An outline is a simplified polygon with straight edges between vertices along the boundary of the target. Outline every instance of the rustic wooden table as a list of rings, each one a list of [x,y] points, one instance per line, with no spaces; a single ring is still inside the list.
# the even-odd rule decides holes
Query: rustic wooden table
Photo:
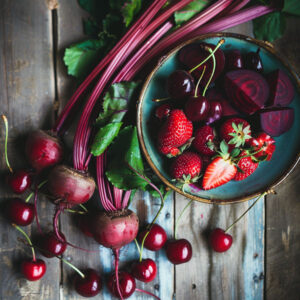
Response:
[[[276,190],[277,194],[259,202],[255,207],[232,231],[234,242],[232,248],[227,253],[221,254],[213,253],[207,245],[206,232],[215,226],[226,227],[250,205],[251,201],[240,204],[223,206],[193,203],[183,219],[177,236],[188,238],[193,246],[193,259],[188,263],[174,267],[167,261],[163,252],[155,253],[145,251],[145,255],[154,258],[158,263],[159,272],[155,281],[146,285],[138,283],[138,285],[158,295],[162,300],[237,299],[299,299],[300,289],[300,203],[298,197],[299,193],[300,165]],[[0,8],[0,112],[7,114],[10,124],[9,155],[14,168],[26,165],[23,152],[24,138],[28,132],[36,128],[49,128],[55,116],[56,107],[62,107],[74,89],[75,80],[67,76],[62,61],[63,48],[83,38],[81,18],[85,13],[78,7],[76,0],[60,0],[58,9],[50,11],[45,1],[28,0],[24,1],[10,0],[2,0]],[[71,285],[73,270],[55,258],[47,261],[47,272],[44,278],[37,282],[27,282],[19,272],[20,260],[30,254],[30,250],[17,240],[19,235],[1,213],[0,220],[1,243],[0,248],[0,298],[4,300],[33,300],[82,299],[73,290]],[[112,271],[112,256],[110,251],[102,248],[79,232],[73,224],[71,217],[66,212],[61,218],[61,229],[72,243],[85,246],[98,252],[88,254],[69,247],[65,253],[65,257],[80,268],[86,266],[96,268],[104,274]],[[284,37],[274,44],[277,49],[299,73],[300,65],[299,20],[290,17]],[[176,194],[169,197],[159,221],[171,236],[176,218],[188,200]],[[133,206],[142,220],[151,220],[159,205],[159,201],[144,194],[137,194]],[[38,209],[44,229],[51,228],[51,220],[54,210],[53,205],[45,199],[40,198]],[[3,152],[1,150],[1,179],[0,194],[1,212],[5,201],[13,196],[5,186],[3,178],[6,170]],[[121,260],[134,259],[137,253],[133,244],[122,251]],[[231,29],[230,31],[251,35],[251,23]],[[94,299],[111,299],[106,289]],[[137,293],[131,299],[151,299],[151,297]],[[0,144],[3,151],[4,131],[1,124]],[[36,226],[25,228],[29,234],[36,232]]]

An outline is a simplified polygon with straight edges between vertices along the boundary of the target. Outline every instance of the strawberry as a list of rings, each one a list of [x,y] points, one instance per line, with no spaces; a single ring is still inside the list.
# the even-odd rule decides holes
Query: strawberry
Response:
[[[231,145],[238,148],[238,147],[242,146],[251,139],[251,132],[250,125],[246,120],[239,118],[230,118],[221,125],[220,132],[221,139],[222,139],[231,146]]]
[[[237,172],[237,169],[233,162],[231,157],[228,152],[228,146],[223,140],[220,145],[220,151],[219,153],[220,157],[215,158],[208,166],[205,171],[202,184],[204,190],[212,189],[222,185],[228,182],[234,178]]]
[[[240,156],[241,158],[237,164],[238,168],[238,172],[236,174],[234,178],[234,180],[239,181],[246,179],[249,176],[256,170],[259,164],[258,163],[253,161],[251,157],[251,156],[246,157],[242,157],[248,155],[249,154],[245,151],[242,151],[242,152]]]
[[[210,156],[214,155],[216,153],[215,148],[215,146],[214,142],[215,136],[213,128],[208,125],[205,125],[205,126],[198,128],[195,133],[195,137],[192,143],[193,146],[200,154]]]
[[[161,153],[171,157],[180,154],[183,150],[178,148],[184,146],[191,139],[193,131],[193,127],[192,122],[187,119],[183,111],[178,109],[173,109],[170,113],[168,117],[163,125],[159,131],[158,136],[158,148]]]
[[[176,157],[171,165],[170,171],[171,177],[182,182],[187,183],[194,182],[197,180],[201,170],[202,166],[202,161],[201,157],[197,154],[190,151],[187,151],[182,154]]]
[[[264,132],[260,133],[258,136],[250,140],[250,145],[253,147],[254,151],[258,151],[260,149],[262,150],[257,153],[253,155],[258,159],[262,159],[264,158],[269,161],[272,157],[273,153],[276,149],[275,140]]]

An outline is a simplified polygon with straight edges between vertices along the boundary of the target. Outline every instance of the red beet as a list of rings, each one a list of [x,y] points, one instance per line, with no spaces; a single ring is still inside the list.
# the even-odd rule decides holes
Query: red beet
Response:
[[[121,296],[125,299],[129,298],[134,292],[136,288],[136,283],[134,277],[128,273],[124,271],[122,271],[118,273],[119,285],[119,291],[118,292],[117,281],[118,281],[114,273],[108,279],[107,285],[109,290],[113,295],[119,299],[121,298],[119,292],[120,290]]]
[[[283,108],[276,108],[261,111],[260,114],[260,121],[262,130],[269,135],[275,137],[280,135],[284,133],[289,130],[292,126],[294,121],[294,112],[293,108],[290,108],[287,107]]]
[[[54,135],[44,131],[39,130],[34,132],[30,134],[26,142],[26,147],[25,149],[27,157],[32,167],[39,171],[52,166],[58,163],[62,160],[63,156],[63,151],[62,146],[59,140]]]
[[[92,231],[94,237],[97,242],[105,247],[115,249],[119,249],[132,241],[136,238],[138,230],[139,222],[137,215],[130,210],[126,209],[120,211],[100,212],[93,218],[92,223],[90,227]]]
[[[92,196],[94,192],[95,188],[95,183],[94,179],[87,174],[78,171],[71,168],[67,166],[61,165],[57,165],[50,173],[48,179],[48,188],[51,194],[58,199],[69,204],[74,205],[81,204],[89,200]]]
[[[267,81],[260,74],[250,70],[237,70],[226,73],[224,81],[224,85],[227,96],[234,104],[240,111],[246,114],[252,114],[263,107],[269,95],[269,87]]]
[[[294,87],[292,83],[287,74],[283,71],[279,69],[267,74],[267,76],[266,77],[270,87],[270,94],[269,101],[268,101],[271,106],[285,106],[289,105],[292,101],[294,97],[295,92]]]
[[[204,48],[208,47],[214,50],[216,46],[211,44],[203,43],[198,44],[190,44],[182,48],[179,53],[179,61],[185,65],[186,67],[190,69],[197,66],[200,63],[211,53]],[[199,79],[201,75],[205,65],[206,69],[200,84],[201,86],[205,86],[208,81],[213,69],[213,63],[211,58],[208,61],[194,71],[193,70],[192,75]],[[212,82],[221,74],[224,68],[225,64],[225,57],[223,52],[220,48],[214,53],[216,60],[216,65],[215,72],[212,79]]]

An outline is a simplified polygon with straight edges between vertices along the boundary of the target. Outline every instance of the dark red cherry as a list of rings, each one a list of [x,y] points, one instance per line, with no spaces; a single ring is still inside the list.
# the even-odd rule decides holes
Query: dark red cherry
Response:
[[[245,56],[244,65],[245,63],[245,68],[248,69],[252,70],[263,73],[263,66],[261,58],[259,54],[260,50],[260,48],[258,48],[256,52],[248,52]]]
[[[195,86],[193,77],[187,72],[183,70],[177,70],[170,74],[167,80],[167,90],[170,97],[174,99],[181,99],[185,97],[189,96],[193,93]]]
[[[48,258],[52,258],[52,257],[61,255],[66,250],[67,244],[66,242],[61,242],[63,241],[58,240],[54,232],[51,232],[41,237],[38,243],[41,250],[42,255]],[[65,241],[65,236],[61,233],[60,234]]]
[[[213,123],[214,122],[218,120],[222,117],[222,104],[220,102],[216,101],[211,101],[209,102],[210,106],[210,109],[205,123],[208,125]]]
[[[171,111],[171,105],[166,103],[167,104],[163,104],[159,106],[155,109],[155,115],[158,119],[162,121],[162,120],[166,119],[169,115]]]
[[[21,199],[19,198],[13,198],[8,202],[7,209],[7,213],[9,220],[17,225],[22,226],[26,226],[32,223],[33,220],[35,215],[34,205],[27,203]]]
[[[40,259],[35,260],[37,261],[30,260],[26,260],[22,262],[21,267],[21,271],[23,275],[24,275],[26,279],[32,281],[36,281],[43,277],[46,271],[46,265],[44,261]]]
[[[157,271],[157,267],[155,262],[151,259],[147,258],[149,259],[145,259],[140,262],[134,262],[132,266],[132,270],[131,274],[137,279],[143,282],[149,282],[155,279]]]
[[[145,240],[144,247],[149,250],[156,251],[161,249],[164,245],[167,240],[167,236],[165,231],[160,225],[156,224],[154,224],[151,229]],[[139,241],[142,242],[143,238],[147,232],[147,230],[145,230],[141,232],[138,237]]]
[[[236,50],[232,50],[225,53],[225,67],[226,71],[241,69],[243,68],[243,62],[241,53],[239,50],[235,49]]]
[[[82,278],[79,274],[76,274],[76,277],[74,283],[75,289],[77,293],[84,297],[93,297],[97,295],[100,291],[102,287],[100,275],[93,269],[88,269],[83,272],[86,278]]]
[[[126,299],[130,297],[134,292],[136,288],[136,283],[134,277],[128,273],[124,271],[120,271],[119,274],[119,281],[120,291],[122,295],[123,298]],[[118,292],[115,274],[112,274],[108,279],[107,285],[109,290],[111,294],[120,299],[121,298]]]
[[[30,187],[32,183],[32,179],[31,175],[28,171],[22,170],[18,170],[13,173],[9,174],[6,179],[6,181],[7,183],[14,193],[18,194],[22,194],[24,192]]]
[[[171,239],[173,240],[168,240],[166,244],[166,253],[168,260],[174,264],[180,264],[188,262],[191,259],[192,255],[192,246],[188,240],[184,239],[177,239],[179,240]]]
[[[84,214],[86,215],[81,215],[77,216],[77,218],[78,226],[83,233],[87,236],[89,237],[93,237],[93,235],[90,228],[90,220],[91,216],[88,214]]]
[[[232,243],[232,236],[226,233],[225,232],[225,231],[219,228],[215,228],[211,233],[210,238],[210,243],[214,251],[219,252],[224,252],[228,250],[231,247]]]
[[[189,98],[185,105],[185,110],[184,110],[187,117],[190,121],[205,121],[208,116],[210,109],[210,104],[206,97],[200,96],[200,95],[196,97],[193,96]]]

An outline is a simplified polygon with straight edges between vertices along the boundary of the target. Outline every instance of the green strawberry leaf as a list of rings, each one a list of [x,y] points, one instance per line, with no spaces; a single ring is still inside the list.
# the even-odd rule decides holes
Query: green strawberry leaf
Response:
[[[230,152],[231,157],[235,158],[236,157],[240,154],[240,149],[236,148],[234,148],[231,152],[231,154]]]
[[[118,134],[122,125],[122,122],[118,122],[116,123],[110,123],[99,129],[94,139],[94,141],[91,147],[91,152],[94,156],[98,156],[102,154],[105,150],[112,142]]]
[[[175,24],[178,25],[180,25],[185,22],[189,20],[198,13],[208,6],[211,2],[212,1],[206,0],[197,0],[193,1],[187,5],[182,9],[175,12],[174,15]]]
[[[286,26],[286,20],[284,15],[280,12],[274,12],[260,17],[254,20],[253,21],[253,30],[254,34],[257,39],[266,40],[271,42],[281,37],[283,34],[285,30]]]
[[[220,144],[220,147],[221,153],[228,153],[228,145],[227,144],[223,139]]]
[[[140,150],[138,140],[136,127],[128,126],[121,130],[118,136],[112,144],[109,149],[108,154],[108,162],[106,174],[109,181],[115,186],[120,189],[126,190],[135,189],[140,189],[144,190],[148,184],[145,180],[141,178],[128,168],[128,165],[132,166],[136,170],[143,174],[144,168]]]
[[[103,108],[98,117],[95,123],[100,126],[109,122],[120,122],[129,108],[129,104],[134,100],[135,93],[139,85],[139,82],[122,82],[116,83],[111,85],[104,97],[103,102]]]

